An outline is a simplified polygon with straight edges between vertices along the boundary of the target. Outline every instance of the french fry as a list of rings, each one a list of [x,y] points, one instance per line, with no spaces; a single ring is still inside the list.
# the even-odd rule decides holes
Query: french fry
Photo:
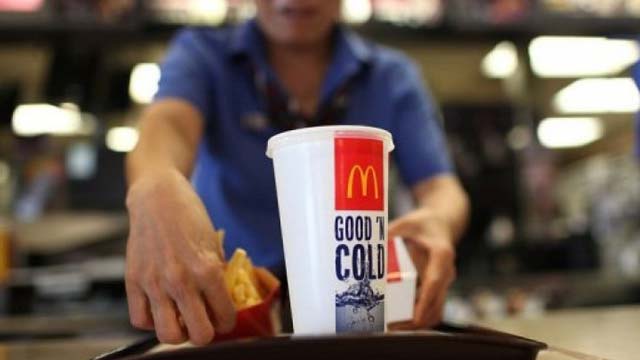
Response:
[[[231,259],[229,263],[229,269],[228,269],[231,274],[231,278],[234,282],[231,284],[236,284],[243,279],[239,279],[239,275],[242,270],[246,269],[247,254],[245,250],[241,249],[237,249]]]
[[[227,264],[224,277],[227,289],[232,298],[236,306],[239,310],[258,304],[263,300],[259,290],[259,285],[252,262],[245,251],[241,249],[237,249]]]
[[[224,244],[225,232],[224,230],[220,230],[215,232],[218,239],[218,251],[220,256],[224,259]]]
[[[240,268],[242,259],[246,257],[246,252],[241,249],[237,249],[227,264],[225,275],[225,280],[227,287],[228,291],[233,294],[233,290],[235,285],[238,272],[239,268]]]
[[[242,285],[236,285],[233,289],[233,294],[234,302],[238,303],[238,305],[244,304],[246,301],[246,294],[245,287]]]
[[[250,258],[247,256],[245,259],[244,265],[244,269],[246,274],[248,278],[247,280],[253,285],[252,288],[253,289],[257,291],[259,289],[258,280],[255,274],[254,267]],[[258,297],[260,297],[259,294]]]
[[[248,273],[245,269],[240,269],[238,274],[238,278],[241,283],[246,285],[245,286],[245,293],[248,299],[255,299],[261,297],[258,293],[256,284],[253,282],[251,280]]]

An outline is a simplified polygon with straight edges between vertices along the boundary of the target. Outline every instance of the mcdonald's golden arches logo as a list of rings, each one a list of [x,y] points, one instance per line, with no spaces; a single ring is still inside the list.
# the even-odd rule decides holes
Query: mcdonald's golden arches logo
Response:
[[[351,170],[349,175],[347,189],[347,198],[352,199],[353,197],[353,187],[356,173],[360,175],[361,185],[361,192],[362,196],[367,197],[368,195],[368,184],[369,176],[372,176],[373,180],[374,193],[375,199],[379,198],[378,180],[374,170],[372,166],[367,166],[365,172],[360,165],[354,165]]]
[[[381,140],[373,139],[347,138],[336,138],[334,146],[335,176],[335,202],[336,210],[384,210],[384,201],[385,197],[384,190],[383,157],[383,144]]]

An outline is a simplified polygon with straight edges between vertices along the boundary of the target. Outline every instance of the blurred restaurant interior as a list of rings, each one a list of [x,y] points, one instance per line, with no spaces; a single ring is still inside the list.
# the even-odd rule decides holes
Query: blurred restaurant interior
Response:
[[[458,277],[445,309],[447,320],[465,322],[486,318],[541,315],[549,310],[640,303],[640,173],[635,149],[634,124],[640,105],[640,95],[632,79],[633,67],[640,57],[640,0],[343,0],[343,20],[365,37],[405,52],[421,67],[425,82],[439,103],[452,157],[472,203],[472,220],[458,251]],[[0,316],[78,316],[96,314],[117,318],[120,328],[128,328],[123,275],[128,222],[124,204],[126,190],[122,160],[137,142],[136,119],[153,97],[161,74],[158,66],[175,31],[184,25],[221,27],[243,21],[256,13],[253,0],[0,0]],[[398,182],[391,196],[393,214],[401,214],[412,200]]]

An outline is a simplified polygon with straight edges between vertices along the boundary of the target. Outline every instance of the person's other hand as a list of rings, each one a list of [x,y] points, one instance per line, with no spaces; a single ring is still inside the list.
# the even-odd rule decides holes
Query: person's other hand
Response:
[[[166,171],[142,178],[134,183],[129,190],[127,200],[130,222],[130,232],[127,247],[125,280],[131,324],[137,328],[155,331],[160,342],[176,344],[189,340],[196,345],[210,344],[216,332],[224,333],[232,330],[235,324],[236,311],[224,284],[224,255],[220,241],[201,201],[186,178],[178,172]]]
[[[392,239],[398,236],[405,239],[410,254],[417,268],[420,284],[418,291],[417,301],[415,305],[413,321],[391,326],[392,329],[415,329],[435,326],[441,322],[448,289],[456,277],[455,260],[455,249],[453,236],[446,223],[435,217],[426,209],[418,209],[392,222],[389,226],[389,238]]]

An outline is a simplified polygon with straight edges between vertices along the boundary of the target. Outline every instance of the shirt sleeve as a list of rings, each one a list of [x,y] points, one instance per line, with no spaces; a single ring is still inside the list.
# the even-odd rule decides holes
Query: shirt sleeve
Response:
[[[405,64],[398,67],[393,83],[398,88],[394,95],[395,102],[391,130],[396,148],[393,154],[399,169],[400,174],[406,184],[412,186],[422,181],[438,175],[453,173],[453,168],[448,151],[438,109],[429,93],[422,82],[423,78],[415,65],[407,59]]]
[[[169,50],[161,66],[161,77],[158,86],[158,91],[154,98],[155,101],[170,98],[176,98],[187,101],[199,110],[204,118],[208,119],[212,112],[213,86],[212,75],[207,66],[205,56],[201,48],[203,44],[198,41],[196,30],[185,29],[179,32],[172,42]]]

